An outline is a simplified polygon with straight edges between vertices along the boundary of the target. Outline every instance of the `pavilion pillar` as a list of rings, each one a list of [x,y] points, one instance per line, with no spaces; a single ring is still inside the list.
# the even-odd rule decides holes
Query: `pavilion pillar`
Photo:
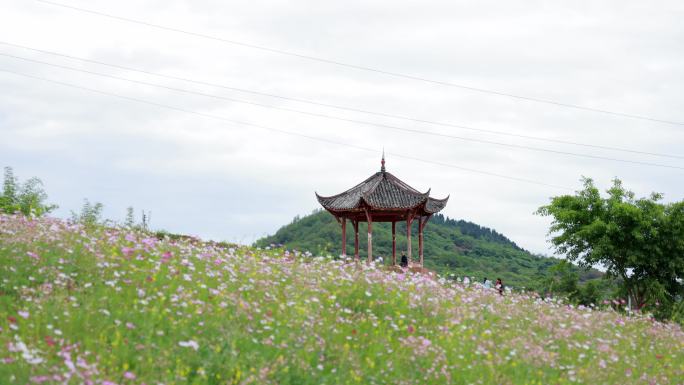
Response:
[[[367,219],[368,227],[368,246],[367,263],[371,263],[372,261],[372,217],[368,210],[366,209],[365,211]]]
[[[407,215],[407,253],[406,253],[409,264],[409,266],[412,260],[412,255],[411,234],[411,226],[413,218],[412,214],[410,211]]]
[[[346,218],[343,217],[341,221],[342,229],[342,258],[346,260]]]
[[[396,222],[392,220],[392,266],[396,266]]]
[[[423,267],[423,262],[424,258],[423,253],[423,218],[421,215],[418,220],[418,224],[419,234],[418,233],[419,239],[419,254],[420,266]]]
[[[354,228],[355,238],[354,242],[355,250],[354,255],[355,261],[357,261],[358,263],[359,257],[359,233],[358,229],[359,221],[355,219],[352,223]]]
[[[419,219],[419,247],[420,263],[421,267],[423,267],[424,259],[423,247],[424,241],[423,242],[424,236],[424,229],[428,222],[431,217],[432,213],[428,215],[423,219],[422,215]]]

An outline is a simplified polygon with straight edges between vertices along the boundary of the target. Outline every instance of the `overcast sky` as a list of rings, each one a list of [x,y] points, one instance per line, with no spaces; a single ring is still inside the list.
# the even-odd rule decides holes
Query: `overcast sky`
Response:
[[[56,214],[65,218],[87,198],[105,204],[105,217],[122,221],[128,206],[151,211],[153,228],[246,244],[319,207],[314,192],[329,196],[343,191],[379,170],[382,147],[387,151],[387,170],[413,186],[438,198],[451,195],[444,214],[496,229],[530,251],[548,253],[547,219],[532,214],[552,196],[572,192],[543,184],[579,189],[581,175],[593,177],[603,189],[617,176],[640,196],[658,190],[669,201],[684,199],[684,170],[550,153],[435,136],[272,109],[89,74],[0,55],[0,69],[12,71],[210,115],[283,130],[331,141],[324,142],[119,98],[0,71],[0,166],[12,166],[19,178],[41,177],[52,202],[61,205]],[[455,84],[684,123],[684,3],[680,1],[403,1],[293,1],[143,0],[139,1],[59,0],[69,5],[225,39]],[[31,0],[0,0],[0,41],[212,84],[388,114],[516,134],[684,157],[684,126],[628,118],[527,101],[333,65],[98,16]],[[341,110],[138,73],[1,44],[0,53],[195,92],[389,126],[565,152],[684,167],[684,160],[526,139]],[[399,155],[475,170],[471,171],[407,159]],[[535,181],[543,185],[495,177],[491,173]],[[373,149],[368,151],[331,142]]]

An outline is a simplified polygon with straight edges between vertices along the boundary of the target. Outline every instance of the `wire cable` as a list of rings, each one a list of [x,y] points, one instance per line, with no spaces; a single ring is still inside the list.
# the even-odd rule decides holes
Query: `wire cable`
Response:
[[[684,122],[656,118],[643,115],[630,114],[551,100],[521,95],[460,84],[390,71],[377,68],[353,64],[295,52],[258,45],[220,37],[152,23],[98,11],[46,0],[33,0],[41,3],[73,10],[154,28],[212,40],[230,44],[293,57],[364,71],[382,74],[389,76],[462,89],[482,93],[507,97],[515,99],[593,112],[672,125],[684,126]]]
[[[83,58],[7,42],[0,40],[0,44],[32,51],[66,58],[128,71],[135,72],[175,80],[250,94],[270,97],[285,100],[348,111],[427,124],[468,130],[478,132],[554,143],[606,150],[669,158],[684,159],[683,155],[678,155],[659,153],[602,145],[584,143],[505,132],[501,131],[477,128],[449,123],[439,122],[393,114],[372,111],[350,107],[318,102],[310,100],[284,96],[213,83],[188,78],[162,74],[130,67]]]
[[[55,67],[133,83],[165,89],[178,92],[245,104],[266,108],[280,110],[312,116],[364,125],[380,127],[417,134],[434,136],[457,140],[500,146],[504,147],[557,154],[578,157],[635,164],[653,167],[660,167],[684,170],[684,167],[655,163],[646,162],[615,158],[586,154],[582,154],[564,151],[506,143],[463,137],[440,133],[396,126],[359,120],[345,118],[282,107],[269,105],[227,97],[157,84],[148,82],[124,78],[116,76],[40,61],[3,53],[0,53],[0,56],[4,56]]]
[[[13,71],[8,69],[0,68],[0,72],[2,72],[55,84],[81,90],[135,102],[184,113],[236,124],[243,125],[303,138],[320,142],[348,147],[378,154],[381,153],[375,149],[342,142],[281,129],[228,118],[217,115],[205,113],[137,98],[117,94],[46,78]],[[447,167],[464,171],[506,179],[521,182],[570,191],[575,191],[570,187],[546,183],[524,178],[520,178],[507,175],[463,167],[449,163],[437,161],[394,153],[386,153],[394,157]]]

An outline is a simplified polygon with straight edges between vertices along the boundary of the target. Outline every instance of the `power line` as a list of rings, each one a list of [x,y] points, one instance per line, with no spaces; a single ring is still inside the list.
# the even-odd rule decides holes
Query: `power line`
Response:
[[[288,135],[300,137],[320,142],[348,147],[378,154],[380,152],[375,149],[337,141],[267,126],[241,121],[231,119],[220,116],[177,107],[141,99],[108,92],[59,81],[0,68],[0,71],[24,77],[60,85],[63,86],[87,91],[99,94],[162,108],[226,122],[258,128]],[[450,163],[443,162],[393,153],[387,153],[394,157],[400,158],[457,169],[464,171],[527,183],[560,189],[574,191],[574,189],[570,187],[546,183],[528,179],[458,166]]]
[[[657,167],[677,169],[684,170],[684,167],[654,163],[607,157],[587,154],[582,154],[564,151],[506,143],[463,137],[447,134],[402,127],[378,123],[345,118],[299,110],[276,106],[200,92],[142,81],[124,78],[112,75],[55,64],[8,54],[0,53],[0,56],[4,56],[55,67],[133,83],[165,89],[177,92],[202,96],[211,98],[278,110],[335,120],[385,128],[417,134],[441,137],[457,140],[501,146],[505,147],[579,157],[592,159],[603,160]]]
[[[145,26],[207,39],[249,48],[334,65],[364,71],[377,73],[400,78],[452,87],[482,93],[513,98],[519,100],[548,104],[563,107],[629,118],[673,125],[684,126],[684,122],[656,118],[643,115],[630,114],[551,100],[521,95],[459,84],[412,75],[338,61],[291,51],[273,48],[191,31],[176,28],[107,13],[46,0],[33,0],[38,2],[64,8]]]
[[[193,79],[162,74],[130,67],[93,60],[35,48],[3,41],[0,41],[1,44],[32,51],[110,67],[164,78],[219,88],[245,93],[269,97],[341,110],[397,119],[446,127],[456,128],[497,135],[507,136],[548,142],[560,144],[572,145],[591,148],[624,152],[645,155],[680,159],[684,159],[684,156],[651,152],[603,145],[591,144],[512,133],[494,130],[477,128],[449,123],[439,122],[393,114],[372,111],[350,107],[318,102],[310,100],[284,96],[214,83],[207,82]]]

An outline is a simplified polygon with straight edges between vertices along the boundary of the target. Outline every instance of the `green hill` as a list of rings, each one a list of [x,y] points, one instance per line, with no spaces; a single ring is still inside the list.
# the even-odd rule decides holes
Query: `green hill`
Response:
[[[458,276],[472,276],[479,280],[485,277],[492,279],[500,277],[508,285],[516,287],[535,287],[539,280],[547,276],[548,269],[558,263],[557,259],[534,255],[520,247],[512,241],[494,230],[466,221],[453,219],[437,214],[430,219],[425,231],[425,243],[424,247],[425,267],[436,271],[441,274],[454,274]],[[279,229],[274,235],[265,237],[256,242],[256,246],[265,247],[272,245],[281,245],[291,250],[309,251],[316,255],[339,255],[341,251],[340,239],[341,235],[340,226],[330,214],[321,210],[317,210],[304,218],[296,217],[293,222]],[[374,256],[382,256],[387,263],[391,258],[391,223],[378,223],[373,225]],[[397,253],[406,248],[406,223],[397,223]],[[359,224],[360,254],[364,259],[367,248],[367,225],[363,223]],[[600,277],[601,273],[595,270],[579,271],[581,281]],[[347,244],[348,254],[353,254],[353,232],[348,225]],[[412,231],[414,257],[418,255],[417,229],[414,225]]]

